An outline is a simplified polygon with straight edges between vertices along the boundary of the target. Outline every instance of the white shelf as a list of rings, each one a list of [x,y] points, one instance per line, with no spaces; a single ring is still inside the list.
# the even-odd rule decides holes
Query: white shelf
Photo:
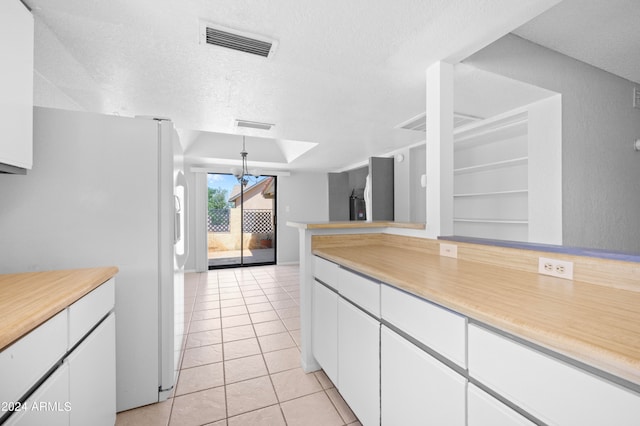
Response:
[[[506,117],[494,120],[485,120],[462,127],[454,131],[454,149],[466,148],[479,145],[522,136],[526,136],[528,132],[528,115],[525,113],[521,113],[514,116]]]
[[[488,163],[472,166],[454,169],[454,174],[475,173],[499,168],[506,167],[521,165],[528,163],[528,157],[520,157],[511,159]]]
[[[454,194],[453,196],[454,198],[459,197],[474,197],[495,196],[510,195],[525,194],[529,193],[527,189],[520,190],[498,191],[489,192],[475,193]]]
[[[482,223],[505,224],[528,224],[528,220],[512,220],[490,219],[475,219],[457,218],[453,218],[454,222],[478,223]]]

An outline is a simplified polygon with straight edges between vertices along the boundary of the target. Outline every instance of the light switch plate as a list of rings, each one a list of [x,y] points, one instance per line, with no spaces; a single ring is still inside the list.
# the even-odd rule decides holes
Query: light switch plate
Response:
[[[446,257],[457,258],[457,245],[453,244],[449,244],[441,243],[440,246],[440,255]]]

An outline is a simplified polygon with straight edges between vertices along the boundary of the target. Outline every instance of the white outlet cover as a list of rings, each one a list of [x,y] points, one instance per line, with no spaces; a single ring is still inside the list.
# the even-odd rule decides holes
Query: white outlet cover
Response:
[[[573,262],[560,260],[551,258],[539,257],[539,262],[538,271],[540,274],[552,276],[565,279],[573,280]]]
[[[440,255],[446,257],[457,258],[457,245],[453,244],[449,244],[441,243],[440,246]]]

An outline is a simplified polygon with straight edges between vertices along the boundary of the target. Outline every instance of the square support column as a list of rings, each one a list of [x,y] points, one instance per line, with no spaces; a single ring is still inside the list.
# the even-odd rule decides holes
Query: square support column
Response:
[[[426,72],[426,179],[426,229],[428,238],[436,238],[442,235],[453,235],[453,96],[454,92],[453,81],[453,64],[438,62],[428,68]]]

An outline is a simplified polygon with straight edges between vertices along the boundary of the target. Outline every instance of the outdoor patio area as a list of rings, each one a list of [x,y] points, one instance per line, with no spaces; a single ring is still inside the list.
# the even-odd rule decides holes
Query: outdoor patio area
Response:
[[[208,265],[211,267],[217,267],[238,265],[241,263],[241,250],[233,250],[221,251],[209,249],[208,254]],[[262,249],[246,249],[242,251],[243,256],[242,261],[245,264],[257,264],[275,261],[275,254],[273,248],[266,248]]]

